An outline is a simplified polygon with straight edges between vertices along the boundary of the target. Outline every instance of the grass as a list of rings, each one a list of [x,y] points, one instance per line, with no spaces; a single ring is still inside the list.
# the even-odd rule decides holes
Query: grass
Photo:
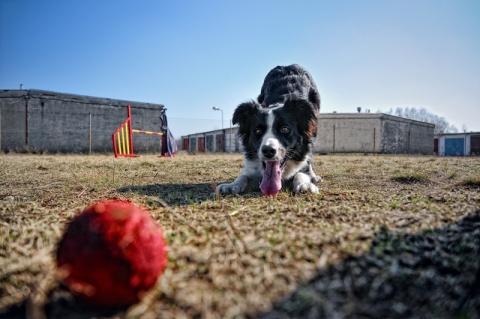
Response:
[[[143,302],[115,316],[134,318],[236,318],[255,317],[271,308],[273,303],[283,297],[323,268],[340,263],[347,258],[367,252],[377,231],[413,233],[444,227],[460,220],[480,207],[479,170],[480,158],[447,158],[407,156],[314,156],[314,169],[325,181],[319,185],[321,194],[293,195],[284,190],[274,199],[263,198],[257,190],[238,196],[215,196],[213,186],[237,178],[242,166],[241,155],[180,155],[174,158],[160,158],[150,155],[133,158],[106,156],[8,154],[0,156],[0,283],[0,313],[35,306],[69,314],[83,313],[74,307],[65,308],[63,300],[69,298],[55,280],[54,251],[65,226],[74,215],[93,202],[108,198],[128,199],[148,208],[154,218],[163,228],[169,247],[169,263],[156,288]]]

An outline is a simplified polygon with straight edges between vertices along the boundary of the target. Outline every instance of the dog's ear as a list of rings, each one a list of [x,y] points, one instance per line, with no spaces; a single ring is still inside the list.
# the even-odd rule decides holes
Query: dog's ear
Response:
[[[297,129],[307,140],[311,142],[313,138],[317,135],[318,123],[318,118],[319,114],[316,105],[305,99],[288,99],[284,104],[283,108],[286,113],[288,113],[290,118],[295,120],[297,124]]]
[[[239,105],[234,112],[232,120],[232,124],[239,124],[238,134],[241,140],[244,147],[246,147],[250,137],[250,127],[252,124],[254,117],[258,116],[261,106],[253,100],[252,101],[246,102]]]
[[[261,104],[263,104],[265,97],[265,92],[264,94],[263,89],[261,93],[257,98],[257,102]]]
[[[317,111],[320,111],[320,95],[316,89],[311,88],[308,95],[308,99],[311,103],[315,105],[317,109]]]
[[[254,101],[248,101],[250,102],[245,102],[239,105],[234,112],[232,120],[232,122],[235,126],[235,124],[249,123],[249,119],[253,116],[256,116],[261,106],[257,103]]]

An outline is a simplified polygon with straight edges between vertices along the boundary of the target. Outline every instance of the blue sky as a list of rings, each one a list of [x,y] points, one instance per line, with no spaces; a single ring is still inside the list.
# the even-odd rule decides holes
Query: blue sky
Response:
[[[376,112],[398,107],[423,107],[432,113],[441,116],[461,130],[464,124],[468,130],[480,131],[480,0],[392,0],[286,1],[282,0],[202,1],[187,0],[171,1],[18,0],[0,0],[0,89],[18,89],[21,82],[25,88],[163,104],[168,108],[169,124],[175,136],[221,128],[221,114],[212,110],[213,105],[224,111],[224,127],[228,126],[235,107],[240,103],[257,97],[266,74],[275,66],[296,63],[308,69],[316,81],[322,100],[321,112],[355,112],[358,106]]]

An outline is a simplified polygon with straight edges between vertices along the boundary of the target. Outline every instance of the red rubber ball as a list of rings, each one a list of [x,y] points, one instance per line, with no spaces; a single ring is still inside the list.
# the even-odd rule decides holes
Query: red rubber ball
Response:
[[[138,302],[143,294],[153,286],[165,269],[167,261],[167,251],[162,230],[145,210],[127,201],[109,200],[94,204],[75,217],[69,224],[58,246],[57,253],[57,265],[63,278],[63,282],[73,295],[89,303],[100,306],[127,306]]]

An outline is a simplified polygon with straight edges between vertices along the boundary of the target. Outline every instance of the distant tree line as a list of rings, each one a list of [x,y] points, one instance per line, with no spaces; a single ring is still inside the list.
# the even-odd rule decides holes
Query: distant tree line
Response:
[[[397,107],[394,112],[392,108],[388,111],[383,113],[411,119],[425,122],[435,124],[434,134],[451,133],[457,133],[458,129],[454,125],[450,125],[446,119],[437,115],[433,114],[429,112],[424,108],[418,109],[414,107],[408,108],[410,107],[401,108],[403,107]]]

